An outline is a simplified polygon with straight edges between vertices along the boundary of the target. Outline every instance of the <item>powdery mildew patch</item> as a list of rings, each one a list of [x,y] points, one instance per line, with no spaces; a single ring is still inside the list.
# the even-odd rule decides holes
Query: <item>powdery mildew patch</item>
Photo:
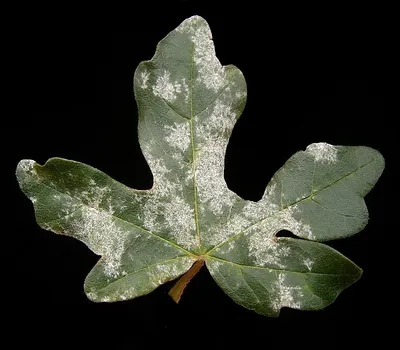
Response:
[[[165,204],[165,218],[168,225],[171,229],[171,233],[178,244],[187,249],[193,249],[198,246],[198,242],[195,235],[196,226],[194,218],[194,210],[192,206],[180,197],[175,197],[169,202]]]
[[[227,253],[234,248],[238,241],[234,239],[225,244],[229,237],[242,234],[246,237],[249,251],[249,256],[253,257],[255,266],[272,266],[282,268],[286,267],[285,262],[290,253],[290,248],[277,240],[275,236],[280,230],[288,230],[299,236],[305,236],[310,239],[314,238],[311,227],[295,217],[295,214],[299,214],[300,209],[298,205],[293,205],[281,211],[278,201],[277,188],[275,181],[271,180],[262,199],[258,202],[246,201],[241,210],[229,216],[228,220],[215,227],[210,227],[207,233],[208,241],[211,245],[223,244],[215,250],[219,252]]]
[[[247,97],[247,92],[245,91],[238,91],[235,93],[235,97],[238,99],[242,99],[246,97]]]
[[[304,259],[303,263],[307,268],[310,272],[311,271],[314,264],[314,261],[312,259],[308,258]]]
[[[195,16],[185,21],[178,27],[177,31],[187,35],[193,43],[193,57],[198,83],[220,95],[210,106],[199,115],[194,116],[191,127],[190,122],[175,123],[165,127],[165,140],[174,152],[169,152],[170,157],[179,162],[182,175],[175,180],[172,176],[168,177],[169,170],[165,169],[166,163],[152,157],[152,145],[145,146],[144,152],[154,176],[154,184],[151,197],[144,205],[143,215],[145,227],[153,232],[163,229],[177,242],[182,242],[184,248],[192,250],[195,244],[191,230],[196,223],[194,210],[197,205],[200,218],[211,213],[217,218],[233,205],[238,196],[228,189],[224,177],[224,158],[229,136],[237,118],[237,112],[232,108],[238,99],[243,99],[247,95],[241,86],[232,91],[235,83],[231,82],[227,87],[225,70],[215,56],[215,50],[210,30],[207,23],[201,17]],[[173,77],[167,69],[161,70],[161,74],[154,79],[155,83],[152,88],[153,94],[160,97],[169,102],[180,102],[179,98],[188,104],[190,95],[190,88],[187,81],[188,77]],[[189,185],[193,186],[197,196],[197,203],[188,203],[180,188]],[[194,157],[192,166],[187,167],[184,160],[184,154],[192,148]],[[182,220],[172,220],[178,215],[176,210],[184,208],[186,213],[179,214]],[[171,217],[171,222],[177,221],[178,225],[172,226],[168,225]],[[187,218],[190,225],[182,225]],[[162,228],[163,222],[167,223],[166,227]],[[206,236],[208,232],[202,232],[202,236]],[[143,82],[143,76],[137,83]],[[222,234],[220,240],[227,235]],[[158,201],[162,198],[163,202]],[[192,145],[192,136],[194,141]]]
[[[276,297],[272,301],[272,306],[275,311],[279,311],[283,307],[288,307],[298,309],[301,307],[301,300],[303,296],[303,293],[300,286],[293,286],[289,285],[286,281],[286,274],[279,272],[277,281],[273,284],[274,297]]]
[[[314,143],[310,145],[306,148],[306,152],[312,155],[318,163],[319,162],[329,164],[334,164],[337,160],[337,155],[338,151],[337,147],[334,146],[327,143],[322,142],[320,143]]]
[[[270,305],[273,310],[277,312],[283,307],[288,307],[296,309],[300,309],[304,295],[301,286],[294,286],[289,283],[287,279],[288,275],[283,272],[277,274],[276,279],[272,284],[269,290],[271,294]],[[207,267],[213,276],[218,279],[219,274],[221,274],[219,268],[224,264],[221,262],[214,259],[207,263]],[[231,292],[235,292],[242,286],[242,282],[238,279],[235,284],[228,285]],[[258,295],[254,293],[253,295],[258,301]]]
[[[235,102],[234,98],[229,90],[225,89],[224,93],[219,96],[202,114],[195,117],[196,133],[196,143],[199,147],[196,160],[196,178],[200,211],[204,214],[207,210],[211,211],[214,215],[222,215],[227,208],[231,208],[234,203],[239,197],[227,187],[224,174],[225,153],[229,138],[237,118],[237,111],[234,111],[232,107]]]
[[[285,268],[286,266],[285,262],[290,253],[290,248],[277,242],[266,234],[263,231],[261,227],[254,226],[249,230],[245,232],[250,235],[248,244],[249,252],[249,256],[254,258],[254,262],[256,266],[272,266],[281,268]]]
[[[268,188],[266,193],[263,199],[258,202],[247,201],[247,202],[243,209],[243,216],[251,222],[263,220],[265,218],[270,217],[274,215],[280,211],[279,206],[273,199],[276,188],[276,184]]]
[[[233,128],[236,121],[237,115],[232,109],[232,99],[229,103],[225,103],[219,98],[215,103],[212,111],[205,125],[205,132],[211,134],[216,134],[220,133],[221,134],[228,133],[230,134]]]
[[[222,266],[222,262],[218,261],[219,260],[211,259],[213,260],[209,261],[208,260],[207,267],[212,275],[215,275],[218,271],[219,273],[219,267]]]
[[[217,245],[225,241],[230,237],[243,231],[255,223],[276,214],[279,210],[279,207],[272,199],[275,193],[276,185],[270,185],[267,189],[264,199],[258,202],[249,201],[245,201],[245,204],[240,212],[236,212],[228,217],[227,221],[220,224],[214,227],[209,227],[209,231],[206,234],[209,245]],[[232,245],[236,244],[236,240],[230,242],[232,250]],[[236,201],[244,201],[237,197]],[[219,247],[215,249],[219,252]],[[254,233],[256,230],[256,226],[253,231]]]
[[[162,75],[157,77],[156,82],[156,83],[153,87],[153,94],[169,102],[171,102],[175,101],[178,95],[181,91],[181,84],[176,82],[175,83],[171,82],[170,76],[170,72],[169,72],[165,70],[164,71]]]
[[[115,223],[117,219],[113,216],[114,211],[111,205],[110,188],[106,186],[99,187],[92,178],[89,180],[87,189],[83,191],[76,191],[72,194],[68,192],[67,194],[56,193],[51,195],[51,199],[57,203],[57,207],[61,208],[58,214],[57,226],[63,228],[63,233],[81,240],[86,243],[89,248],[97,254],[103,257],[105,275],[109,277],[116,277],[120,274],[119,270],[121,257],[124,251],[124,244],[130,232],[125,231]],[[38,178],[33,166],[35,162],[31,160],[25,160],[20,163],[20,167],[28,174]],[[52,230],[55,222],[43,223],[42,226],[46,229]],[[32,196],[30,198],[35,205],[37,198]],[[56,189],[54,182],[49,184]]]
[[[152,284],[156,287],[164,283],[169,280],[173,279],[181,275],[187,271],[191,267],[195,260],[189,257],[180,257],[172,262],[161,263],[156,266],[152,272],[148,275],[150,280]]]
[[[217,92],[224,86],[226,78],[224,69],[215,55],[215,50],[210,29],[206,22],[201,18],[197,16],[193,16],[182,23],[176,30],[179,32],[188,34],[194,44],[194,61],[199,74],[198,75],[197,81],[205,85],[207,88]]]
[[[36,175],[36,172],[35,172],[33,167],[35,163],[35,161],[28,159],[23,159],[25,160],[21,160],[18,165],[23,171],[30,175]]]
[[[311,227],[295,217],[295,214],[299,214],[300,209],[297,205],[293,205],[285,209],[281,210],[277,201],[279,197],[276,192],[277,188],[275,181],[271,180],[262,199],[258,202],[247,201],[240,212],[231,215],[228,221],[222,225],[213,228],[215,232],[209,231],[212,236],[212,240],[208,241],[216,245],[222,244],[214,250],[219,253],[227,254],[234,248],[238,241],[235,239],[228,241],[229,237],[234,236],[240,237],[242,233],[246,238],[249,257],[253,257],[255,266],[279,268],[285,268],[290,254],[290,247],[275,237],[278,232],[282,230],[288,230],[299,236],[304,236],[310,239],[314,238]],[[308,269],[312,267],[312,262],[306,261]],[[226,241],[229,243],[222,243]]]
[[[121,258],[124,251],[126,241],[129,235],[134,234],[123,229],[117,223],[118,219],[113,216],[114,210],[111,205],[110,188],[106,186],[100,187],[92,180],[90,180],[88,189],[75,196],[81,199],[87,203],[80,206],[81,217],[73,216],[73,219],[69,227],[71,231],[66,233],[70,234],[78,238],[87,243],[88,247],[93,250],[96,254],[101,255],[104,265],[104,272],[106,276],[115,278],[120,275]],[[72,214],[68,211],[76,212],[76,203],[73,207],[66,205],[64,212],[67,213],[67,217]],[[107,202],[108,210],[100,206]]]
[[[101,297],[97,291],[92,289],[86,293],[90,300],[105,302],[111,302],[128,300],[150,292],[159,286],[172,279],[174,279],[185,273],[191,266],[194,262],[194,258],[184,257],[179,257],[169,261],[162,261],[157,265],[152,266],[146,269],[147,270],[140,269],[140,271],[132,271],[121,275],[127,276],[130,278],[134,277],[136,281],[135,285],[123,289],[117,288],[105,296]]]
[[[172,148],[175,148],[175,151],[181,153],[181,154],[187,151],[190,146],[191,142],[190,131],[190,126],[188,122],[183,122],[181,123],[175,123],[173,127],[168,125],[164,126],[164,128],[168,134],[165,139]],[[180,157],[179,160],[182,160],[182,157]]]
[[[195,249],[199,243],[196,237],[196,227],[193,203],[189,203],[185,198],[183,185],[184,178],[170,176],[170,170],[168,169],[164,160],[160,158],[154,158],[151,152],[153,147],[149,146],[145,146],[143,150],[154,177],[154,185],[143,203],[140,215],[139,215],[144,227],[148,230],[161,236],[170,238],[181,246],[186,249]],[[185,132],[187,132],[184,122],[170,131],[171,145],[174,145],[178,148],[188,148]]]
[[[182,78],[180,82],[182,95],[183,93],[185,103],[188,103],[189,101],[189,87],[187,83],[185,78]]]
[[[121,270],[121,258],[125,250],[125,243],[128,238],[138,234],[124,229],[114,215],[115,211],[113,205],[119,208],[124,206],[111,197],[111,189],[107,186],[98,186],[94,180],[90,179],[85,190],[75,191],[66,195],[54,194],[53,199],[62,203],[62,208],[58,215],[59,221],[58,225],[63,228],[64,233],[85,242],[90,249],[102,257],[105,275],[113,279],[124,274]],[[168,180],[167,175],[169,171],[162,160],[150,158],[150,163],[158,184],[157,191],[151,191],[145,195],[139,196],[143,205],[142,217],[150,230],[159,229],[165,232],[165,225],[170,228],[169,235],[173,237],[179,245],[188,249],[196,247],[198,243],[195,238],[195,225],[193,209],[183,198],[179,184],[179,178],[176,183]],[[36,176],[33,169],[34,161],[23,161],[21,167],[28,174]],[[52,230],[52,225],[44,224],[45,228]],[[164,217],[162,223],[158,222],[160,214]],[[32,202],[36,203],[36,198],[32,197]],[[181,131],[178,126],[177,133]],[[175,141],[179,142],[175,135]]]
[[[207,210],[211,211],[216,215],[222,215],[224,208],[230,208],[238,196],[228,189],[224,177],[224,158],[226,145],[226,141],[221,138],[213,138],[203,145],[201,149],[198,153],[198,158],[196,170],[196,183],[199,196],[198,197],[200,204],[200,209],[203,213]]]
[[[120,275],[121,258],[124,251],[125,243],[129,233],[121,229],[115,222],[115,218],[112,217],[112,212],[99,211],[92,208],[82,207],[82,220],[73,222],[73,226],[78,234],[79,232],[79,236],[86,237],[82,240],[87,240],[88,246],[97,254],[101,255],[104,263],[104,271],[105,275],[114,278]]]
[[[207,243],[212,246],[216,246],[221,243],[227,240],[231,236],[236,234],[244,229],[251,224],[243,216],[239,214],[234,214],[226,221],[212,227],[208,226],[203,234],[207,239]],[[222,249],[226,249],[225,245],[223,248],[216,247],[215,249],[218,253]],[[232,243],[234,245],[237,243],[233,240]],[[230,249],[234,248],[231,245]]]
[[[303,223],[301,220],[295,219],[293,215],[298,211],[298,207],[294,205],[284,210],[278,211],[273,215],[261,221],[243,233],[248,236],[249,256],[254,257],[256,266],[264,266],[275,265],[282,269],[287,266],[282,262],[288,259],[284,259],[290,255],[290,248],[280,243],[279,240],[275,240],[274,238],[277,233],[282,230],[287,230],[299,236],[306,236],[313,239],[313,235],[309,225]]]
[[[143,71],[143,73],[142,71],[140,75],[141,81],[141,85],[139,86],[143,89],[147,89],[148,85],[147,85],[150,75],[151,74],[147,71]]]

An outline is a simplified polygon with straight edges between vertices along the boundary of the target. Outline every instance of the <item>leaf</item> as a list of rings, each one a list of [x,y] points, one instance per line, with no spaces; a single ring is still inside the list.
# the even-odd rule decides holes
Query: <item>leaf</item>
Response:
[[[209,27],[204,19],[195,15],[185,21],[158,44],[155,56],[151,60],[140,63],[134,75],[134,87],[139,113],[138,135],[142,150],[154,176],[154,185],[150,190],[140,191],[126,187],[95,168],[75,161],[52,157],[43,167],[31,160],[22,160],[17,166],[17,176],[21,189],[33,202],[38,223],[42,228],[79,239],[101,258],[86,278],[84,288],[88,297],[95,302],[111,302],[130,299],[149,293],[160,285],[185,274],[171,291],[171,296],[178,301],[186,285],[204,263],[219,286],[237,303],[264,315],[277,316],[282,307],[310,310],[320,309],[332,303],[340,292],[360,278],[362,270],[338,252],[320,242],[350,236],[363,229],[369,217],[363,197],[370,191],[383,171],[384,161],[380,153],[368,147],[334,146],[324,143],[316,143],[293,155],[271,179],[261,200],[257,202],[245,200],[229,190],[224,179],[224,160],[226,147],[234,125],[244,108],[246,100],[246,84],[242,73],[234,66],[222,66],[216,57]],[[275,237],[280,230],[289,230],[300,239]]]

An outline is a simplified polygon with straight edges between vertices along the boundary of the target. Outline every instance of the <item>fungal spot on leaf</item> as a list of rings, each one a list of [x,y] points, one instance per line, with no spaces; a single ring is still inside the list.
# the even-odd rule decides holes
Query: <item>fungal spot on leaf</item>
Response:
[[[328,164],[335,163],[337,159],[337,154],[338,150],[336,147],[323,142],[319,143],[316,143],[312,144],[307,147],[306,152],[307,152],[313,156],[317,162],[327,163]]]

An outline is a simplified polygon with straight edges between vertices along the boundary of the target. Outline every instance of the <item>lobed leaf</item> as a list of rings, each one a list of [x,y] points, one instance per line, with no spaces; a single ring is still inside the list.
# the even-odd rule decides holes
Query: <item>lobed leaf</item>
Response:
[[[319,242],[350,236],[363,229],[368,219],[368,212],[363,198],[372,188],[383,171],[384,161],[380,153],[368,147],[336,146],[317,142],[292,156],[270,181],[262,199],[257,202],[247,201],[228,189],[224,177],[225,152],[232,130],[246,103],[246,84],[242,73],[234,66],[222,66],[216,57],[210,30],[206,21],[196,15],[185,21],[160,42],[152,59],[139,64],[134,76],[134,88],[139,114],[138,132],[140,145],[153,174],[154,186],[144,191],[130,189],[114,180],[99,170],[78,162],[54,157],[42,166],[31,160],[22,160],[17,167],[17,176],[21,189],[33,203],[38,224],[45,229],[79,239],[101,258],[86,278],[84,289],[91,301],[111,302],[130,299],[149,293],[163,283],[185,274],[170,293],[177,302],[186,285],[201,267],[204,261],[215,281],[237,303],[264,315],[277,316],[282,307],[310,310],[320,309],[332,303],[340,292],[360,278],[362,270],[337,251]],[[289,230],[300,239],[275,237],[280,230]]]

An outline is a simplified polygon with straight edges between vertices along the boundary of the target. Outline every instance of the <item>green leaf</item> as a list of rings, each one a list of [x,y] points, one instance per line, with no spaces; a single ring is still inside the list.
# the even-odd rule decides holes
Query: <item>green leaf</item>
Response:
[[[362,270],[338,252],[319,242],[350,236],[362,230],[369,218],[363,197],[370,191],[383,171],[384,161],[380,153],[367,147],[335,146],[324,143],[315,143],[292,156],[270,181],[262,198],[259,202],[246,201],[228,189],[224,177],[224,163],[225,151],[234,125],[244,108],[246,100],[246,84],[242,73],[234,66],[222,66],[216,57],[209,27],[204,19],[195,15],[185,21],[158,44],[155,56],[151,60],[140,63],[134,75],[134,87],[139,113],[138,133],[140,145],[154,177],[154,186],[146,191],[133,190],[117,182],[99,170],[75,161],[52,157],[43,167],[31,160],[22,160],[17,166],[17,176],[21,189],[33,202],[38,224],[45,229],[79,239],[101,258],[86,278],[84,289],[90,299],[97,302],[110,302],[130,299],[149,293],[160,285],[184,274],[169,294],[178,302],[184,288],[204,263],[217,283],[237,303],[264,315],[277,316],[282,307],[302,309],[320,309],[332,303],[340,292],[360,278]],[[300,239],[275,237],[280,230],[289,230]]]

